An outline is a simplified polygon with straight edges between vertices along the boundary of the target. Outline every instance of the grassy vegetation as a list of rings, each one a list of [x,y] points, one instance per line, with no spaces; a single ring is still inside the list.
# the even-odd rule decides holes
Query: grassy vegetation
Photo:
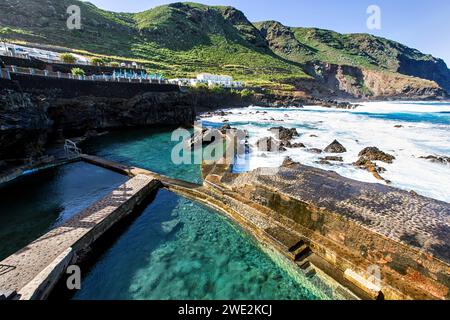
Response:
[[[264,34],[268,34],[267,37],[273,50],[287,59],[301,63],[317,61],[340,65],[346,65],[370,69],[398,71],[400,64],[399,58],[408,59],[416,61],[429,61],[438,60],[430,55],[423,54],[417,50],[409,48],[397,42],[367,34],[342,34],[329,30],[313,28],[293,28],[284,26],[275,21],[267,21],[254,24]],[[270,37],[273,30],[279,31],[276,37]]]
[[[79,68],[72,68],[71,73],[72,75],[77,76],[83,76],[85,75],[85,71],[83,69]]]
[[[168,78],[177,77],[191,77],[200,72],[207,72],[231,75],[237,80],[262,83],[266,86],[280,86],[283,79],[297,77],[301,78],[308,77],[298,63],[287,61],[276,55],[268,48],[258,31],[245,17],[241,12],[230,7],[216,6],[212,7],[191,3],[185,3],[162,6],[137,14],[122,14],[103,11],[90,4],[70,0],[49,0],[46,5],[55,8],[50,10],[39,0],[29,0],[22,6],[14,6],[12,0],[4,0],[12,6],[8,13],[0,9],[0,24],[14,27],[17,20],[14,16],[24,16],[33,23],[27,24],[23,33],[6,32],[5,35],[17,40],[54,45],[79,50],[88,56],[111,61],[135,61]],[[59,17],[65,15],[65,10],[69,4],[76,4],[81,7],[82,17],[82,29],[69,31],[65,26],[65,21]],[[49,12],[55,11],[54,17],[49,16]]]
[[[69,53],[64,53],[60,55],[60,58],[64,63],[73,64],[77,61],[76,57]]]
[[[258,86],[282,90],[292,90],[288,80],[309,78],[305,71],[305,64],[316,61],[398,72],[400,56],[410,59],[425,61],[435,59],[417,51],[388,40],[368,35],[343,35],[332,31],[309,28],[289,28],[273,21],[251,24],[242,12],[230,7],[220,6],[208,6],[187,2],[160,6],[138,14],[106,12],[89,3],[75,0],[32,0],[22,1],[20,6],[16,5],[16,0],[1,0],[0,6],[0,37],[21,41],[58,46],[62,52],[73,52],[106,62],[120,61],[127,62],[135,61],[154,73],[158,73],[167,78],[192,77],[201,72],[231,75],[237,80],[246,82],[249,86]],[[74,4],[80,6],[82,17],[82,30],[70,30],[66,28],[67,7]],[[281,30],[271,39],[264,32],[273,28]]]

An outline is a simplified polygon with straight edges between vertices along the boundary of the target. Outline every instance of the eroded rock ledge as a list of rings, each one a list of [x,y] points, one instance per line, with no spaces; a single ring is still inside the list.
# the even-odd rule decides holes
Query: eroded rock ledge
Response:
[[[294,231],[308,241],[315,254],[341,273],[364,269],[374,265],[380,267],[383,284],[382,291],[386,298],[441,299],[449,299],[450,275],[450,204],[384,185],[364,183],[342,177],[335,173],[287,161],[284,166],[278,169],[259,169],[245,174],[231,174],[227,165],[204,164],[203,168],[206,185],[231,192],[268,212],[280,223],[281,227],[276,230],[265,230],[279,239]]]

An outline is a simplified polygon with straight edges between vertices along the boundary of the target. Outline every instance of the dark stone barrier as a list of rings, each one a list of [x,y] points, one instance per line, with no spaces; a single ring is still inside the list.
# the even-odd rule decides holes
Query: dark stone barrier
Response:
[[[32,68],[37,69],[44,70],[47,68],[47,64],[44,62],[40,60],[32,58],[28,59],[19,58],[15,57],[5,56],[1,55],[0,58],[5,64],[6,65],[13,65],[18,67],[27,68]]]
[[[95,81],[87,80],[80,80],[27,75],[25,74],[11,74],[11,79],[18,82],[22,90],[32,92],[46,90],[53,90],[57,89],[61,98],[73,98],[83,96],[89,96],[113,98],[130,98],[150,92],[178,92],[180,87],[170,84],[161,84],[118,82]]]

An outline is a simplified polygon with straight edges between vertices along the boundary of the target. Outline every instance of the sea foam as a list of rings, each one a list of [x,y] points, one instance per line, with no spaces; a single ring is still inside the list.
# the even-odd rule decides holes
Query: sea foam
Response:
[[[225,110],[232,113],[224,116],[218,115],[204,119],[206,125],[220,126],[226,119],[232,127],[248,130],[250,134],[249,143],[254,146],[258,139],[273,135],[267,129],[276,126],[283,126],[287,128],[296,128],[301,135],[292,142],[302,142],[308,149],[289,149],[285,152],[278,153],[260,152],[253,147],[249,162],[248,169],[252,170],[261,167],[278,167],[287,156],[303,164],[334,171],[345,177],[371,183],[385,183],[378,180],[369,172],[356,168],[353,164],[358,158],[358,153],[366,147],[374,146],[395,156],[396,160],[391,164],[380,162],[376,164],[387,169],[381,176],[391,181],[391,185],[408,191],[412,190],[420,194],[450,203],[450,165],[435,163],[419,158],[424,156],[433,155],[450,156],[450,103],[419,103],[377,102],[375,103],[365,103],[352,110],[333,109],[316,106],[306,106],[302,108],[286,108],[278,109],[254,107]],[[323,149],[336,139],[348,150],[342,156],[345,162],[327,165],[317,163],[321,158],[331,154],[316,154],[306,151],[311,148]]]

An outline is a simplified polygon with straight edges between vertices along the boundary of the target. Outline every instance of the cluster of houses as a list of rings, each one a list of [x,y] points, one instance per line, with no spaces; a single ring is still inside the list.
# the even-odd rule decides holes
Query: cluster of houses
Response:
[[[0,56],[6,56],[17,57],[27,59],[38,59],[50,63],[61,63],[61,55],[60,53],[37,48],[28,47],[4,42],[0,42]],[[241,88],[245,86],[243,82],[234,81],[231,76],[223,75],[217,75],[206,73],[201,73],[195,78],[182,78],[172,79],[167,82],[181,86],[192,86],[194,87],[200,84],[204,84],[210,87],[218,86],[226,88]],[[108,76],[115,79],[120,78],[152,80],[164,81],[165,79],[160,74],[148,74],[143,71],[136,72],[118,69],[120,70],[113,72],[115,74]],[[87,58],[77,54],[73,53],[71,54],[77,59],[75,64],[84,65],[90,65],[91,61]],[[120,68],[138,69],[141,67],[134,62],[128,65],[124,63],[120,63]],[[104,74],[102,77],[106,77]]]
[[[42,49],[23,46],[4,42],[0,42],[0,55],[29,59],[33,58],[50,63],[62,63],[61,53],[56,52]],[[92,64],[91,60],[81,55],[74,53],[70,53],[76,60],[75,64],[82,65],[90,65]],[[136,62],[128,63],[121,62],[120,65],[121,68],[130,68],[139,69],[140,67]]]
[[[15,57],[23,58],[28,59],[33,58],[48,62],[61,62],[60,55],[62,54],[55,52],[41,49],[37,48],[33,48],[19,45],[2,42],[0,45],[0,55]],[[77,54],[71,54],[77,59],[76,64],[82,64],[87,65],[91,62],[86,58]]]
[[[233,78],[231,76],[223,75],[217,75],[206,73],[197,74],[197,78],[182,78],[170,79],[169,82],[181,86],[192,86],[194,87],[200,84],[205,84],[211,87],[215,86],[219,86],[227,88],[241,88],[244,86],[244,82],[233,81]]]

